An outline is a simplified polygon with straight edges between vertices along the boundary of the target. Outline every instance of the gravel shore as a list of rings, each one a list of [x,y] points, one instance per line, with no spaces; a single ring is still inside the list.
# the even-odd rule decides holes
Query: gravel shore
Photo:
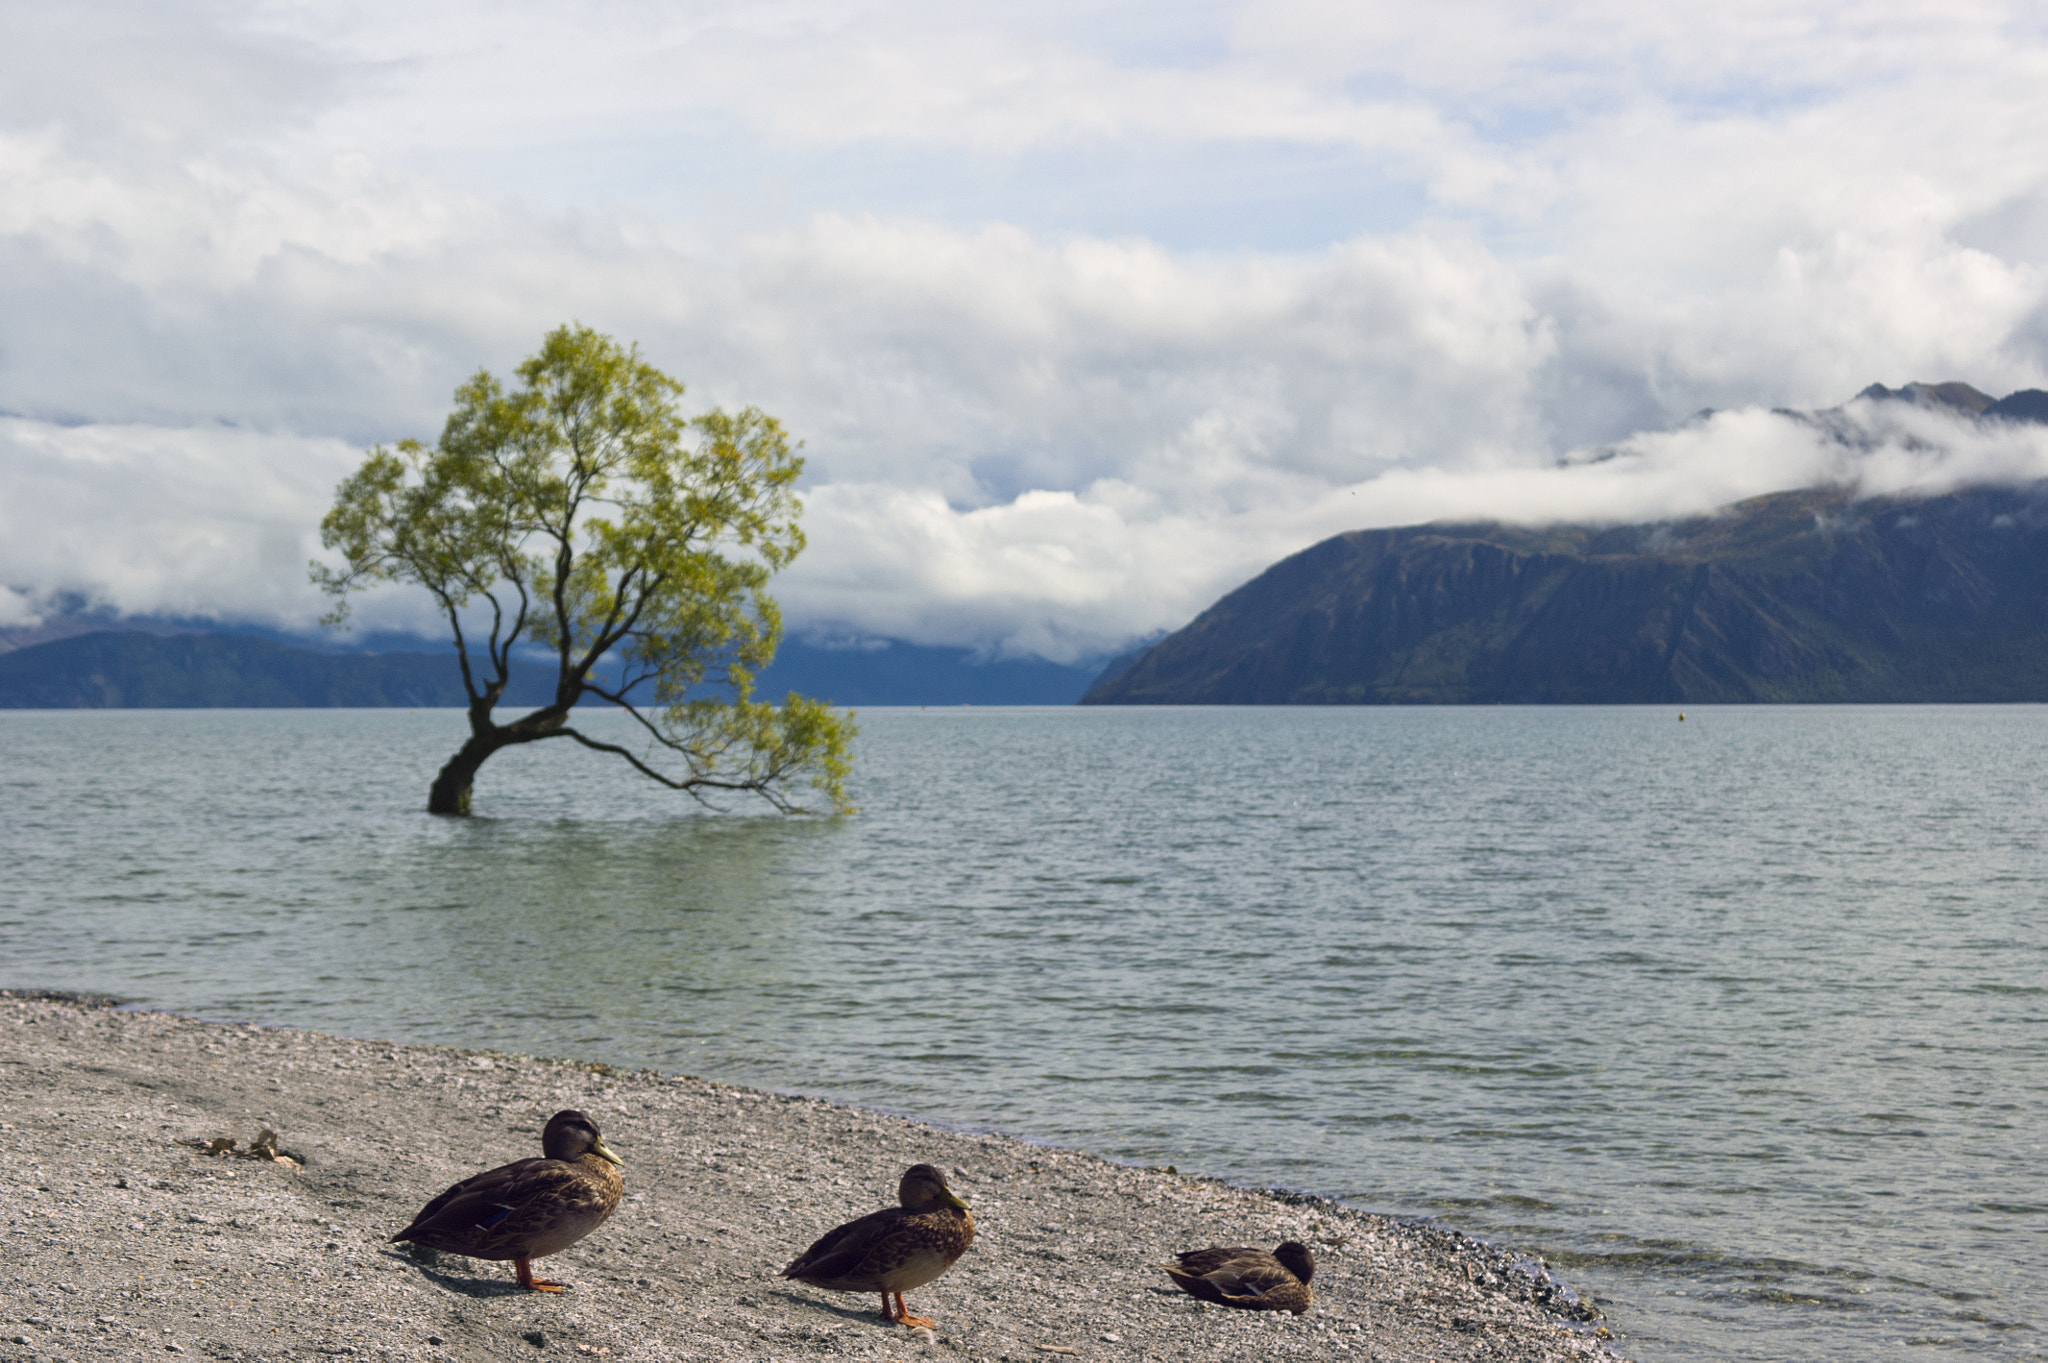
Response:
[[[110,1001],[0,990],[0,1359],[217,1358],[884,1360],[1226,1359],[1463,1360],[1515,1363],[1617,1358],[1595,1315],[1540,1269],[1501,1249],[1434,1227],[991,1136],[955,1132],[855,1108],[656,1072],[371,1041],[117,1009]],[[518,1292],[506,1265],[410,1253],[385,1241],[432,1195],[465,1174],[534,1154],[545,1119],[564,1106],[585,1110],[626,1163],[627,1202],[597,1233],[539,1267],[572,1289],[559,1295]],[[904,1167],[932,1162],[975,1209],[979,1239],[953,1271],[909,1298],[938,1328],[915,1332],[881,1324],[876,1301],[781,1281],[777,1271],[825,1229],[891,1202]],[[1155,1266],[1172,1251],[1217,1243],[1271,1246],[1290,1237],[1313,1246],[1316,1307],[1305,1316],[1227,1311],[1179,1293]],[[290,1163],[205,1153],[221,1137],[244,1148],[266,1128]]]

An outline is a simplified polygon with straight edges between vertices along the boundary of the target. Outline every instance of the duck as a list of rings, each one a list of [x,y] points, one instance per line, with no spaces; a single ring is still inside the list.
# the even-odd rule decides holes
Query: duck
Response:
[[[930,1164],[912,1165],[902,1176],[898,1192],[900,1206],[877,1211],[828,1231],[783,1270],[780,1276],[830,1290],[880,1293],[885,1321],[914,1328],[934,1328],[934,1320],[911,1315],[903,1294],[939,1278],[968,1250],[976,1234],[970,1207],[949,1189],[941,1172]]]
[[[580,1110],[557,1111],[542,1130],[542,1158],[521,1160],[466,1178],[431,1199],[405,1229],[389,1238],[393,1242],[406,1242],[480,1259],[512,1261],[519,1287],[531,1291],[560,1292],[565,1285],[534,1278],[530,1260],[559,1252],[590,1234],[616,1210],[623,1192],[622,1160],[606,1145],[596,1124]]]
[[[1314,1296],[1309,1284],[1315,1270],[1314,1256],[1305,1244],[1287,1240],[1271,1252],[1247,1247],[1214,1247],[1177,1253],[1176,1263],[1159,1265],[1182,1290],[1197,1298],[1231,1308],[1250,1310],[1286,1310],[1298,1315],[1309,1310]]]

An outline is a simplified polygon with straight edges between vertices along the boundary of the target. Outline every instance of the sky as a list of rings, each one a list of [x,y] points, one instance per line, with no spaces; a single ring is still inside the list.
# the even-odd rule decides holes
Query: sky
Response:
[[[2048,11],[2017,4],[1512,2],[841,3],[108,0],[88,6],[0,5],[0,625],[31,623],[56,602],[310,630],[325,605],[304,574],[335,486],[374,443],[437,436],[455,385],[482,367],[504,374],[571,318],[613,334],[689,386],[689,404],[764,407],[804,442],[807,552],[774,586],[793,632],[821,642],[897,639],[1080,662],[1173,628],[1281,556],[1342,530],[1446,518],[1652,520],[1828,478],[1889,490],[2048,474],[2048,432],[1980,430],[1893,404],[1855,403],[1824,429],[1773,412],[1837,407],[1870,383],[1963,380],[1997,396],[2048,381]],[[365,626],[438,633],[423,596],[388,592],[359,608]]]

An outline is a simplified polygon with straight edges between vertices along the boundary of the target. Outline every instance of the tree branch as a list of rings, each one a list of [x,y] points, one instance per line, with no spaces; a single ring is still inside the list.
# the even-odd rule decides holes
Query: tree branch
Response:
[[[459,613],[454,603],[444,592],[429,587],[440,600],[451,624],[462,678],[472,706],[482,698],[475,686],[467,650],[466,640],[460,622]]]
[[[699,791],[704,788],[756,793],[765,798],[782,814],[801,812],[801,807],[785,799],[771,784],[782,775],[779,771],[746,781],[724,781],[698,776],[679,781],[650,766],[625,747],[592,738],[572,728],[564,726],[542,737],[567,736],[589,748],[620,756],[644,775],[671,789],[682,791],[710,807],[714,807]]]
[[[621,708],[655,740],[671,750],[682,751],[681,746],[669,738],[632,703],[626,697],[622,688],[617,694],[609,693],[596,686],[585,684],[586,691]]]

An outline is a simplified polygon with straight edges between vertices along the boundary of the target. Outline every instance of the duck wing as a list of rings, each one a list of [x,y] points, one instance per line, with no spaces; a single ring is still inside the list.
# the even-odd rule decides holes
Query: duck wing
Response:
[[[1239,1309],[1306,1311],[1312,1300],[1312,1290],[1270,1252],[1250,1247],[1216,1247],[1177,1254],[1177,1263],[1159,1265],[1181,1289],[1202,1300]]]
[[[543,1158],[525,1159],[481,1173],[455,1184],[428,1202],[407,1228],[390,1238],[481,1258],[511,1258],[525,1252],[523,1247],[542,1237],[553,1238],[571,1222],[586,1222],[584,1234],[613,1210],[585,1173],[569,1162]]]
[[[822,1286],[864,1290],[867,1280],[879,1271],[878,1261],[890,1257],[884,1252],[909,1215],[903,1208],[885,1208],[829,1231],[783,1270],[782,1276]]]
[[[1217,1271],[1233,1261],[1261,1258],[1277,1263],[1268,1252],[1253,1247],[1213,1247],[1177,1253],[1175,1265],[1162,1265],[1168,1272],[1177,1275],[1183,1273],[1198,1277]]]
[[[1268,1310],[1287,1310],[1299,1314],[1308,1310],[1312,1300],[1312,1289],[1287,1268],[1269,1255],[1262,1254],[1255,1259],[1233,1261],[1205,1274],[1202,1280],[1215,1289],[1215,1301],[1241,1309]]]

